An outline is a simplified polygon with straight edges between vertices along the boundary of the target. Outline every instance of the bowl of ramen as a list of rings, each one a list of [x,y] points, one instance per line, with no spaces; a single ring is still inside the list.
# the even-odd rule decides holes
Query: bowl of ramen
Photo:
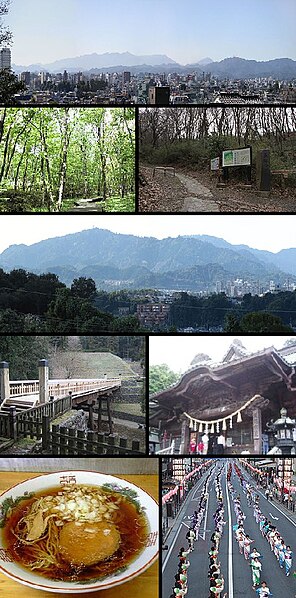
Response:
[[[0,495],[0,571],[16,581],[36,589],[68,594],[83,593],[108,589],[133,579],[147,569],[157,559],[159,542],[158,525],[158,504],[147,492],[123,479],[90,471],[63,471],[43,475],[26,480]]]

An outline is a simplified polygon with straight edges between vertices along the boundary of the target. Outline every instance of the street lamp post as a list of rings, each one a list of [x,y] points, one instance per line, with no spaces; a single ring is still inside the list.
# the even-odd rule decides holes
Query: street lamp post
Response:
[[[272,424],[272,429],[275,433],[278,447],[281,451],[281,455],[290,455],[291,451],[294,446],[293,433],[293,428],[295,428],[296,422],[287,416],[287,409],[283,407],[280,412],[280,418]]]

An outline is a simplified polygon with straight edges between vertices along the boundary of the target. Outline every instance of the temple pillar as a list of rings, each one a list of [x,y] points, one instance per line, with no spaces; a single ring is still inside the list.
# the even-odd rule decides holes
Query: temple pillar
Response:
[[[261,454],[262,452],[262,415],[261,408],[257,407],[256,408],[252,410],[253,424],[253,436],[254,450],[254,454]]]
[[[10,397],[10,386],[9,369],[9,365],[7,362],[3,361],[4,362],[0,362],[0,392],[1,402],[2,402]]]
[[[189,427],[187,423],[187,420],[183,420],[185,421],[182,421],[181,432],[181,442],[179,452],[179,454],[185,454],[189,453],[189,446],[190,432]]]

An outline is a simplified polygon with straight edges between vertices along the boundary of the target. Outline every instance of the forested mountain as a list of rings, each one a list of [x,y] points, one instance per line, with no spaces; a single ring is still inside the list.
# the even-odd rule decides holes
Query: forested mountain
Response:
[[[282,79],[290,79],[296,77],[296,61],[288,58],[279,58],[267,61],[250,60],[238,57],[229,57],[219,61],[212,61],[209,57],[183,66],[166,55],[136,55],[126,52],[120,53],[91,54],[70,58],[64,58],[48,64],[12,65],[16,74],[25,71],[36,72],[44,70],[51,72],[60,72],[64,70],[71,72],[85,71],[98,72],[112,72],[128,70],[134,73],[143,72],[170,72],[189,73],[193,71],[199,73],[206,71],[221,77],[243,78],[270,77]]]
[[[14,245],[5,250],[0,256],[0,266],[5,270],[22,268],[35,272],[55,272],[63,282],[70,284],[75,277],[81,276],[94,278],[95,282],[104,288],[115,288],[119,282],[122,287],[131,288],[190,288],[198,290],[212,284],[217,280],[226,281],[230,278],[260,279],[263,283],[272,279],[279,283],[285,281],[287,277],[282,270],[290,273],[291,262],[290,255],[294,255],[296,250],[292,249],[276,254],[252,249],[244,246],[233,246],[221,240],[208,237],[181,237],[158,240],[152,237],[138,237],[130,235],[117,234],[101,229],[93,229],[42,241],[29,246],[23,245]],[[282,262],[281,270],[277,265],[277,261]]]
[[[77,200],[97,198],[102,202],[106,202],[105,211],[133,211],[135,184],[135,114],[133,108],[21,108],[0,108],[0,212],[66,211],[65,207],[71,208]],[[123,209],[112,209],[112,199],[120,198]],[[126,197],[133,196],[132,209],[127,209]]]
[[[217,62],[212,62],[209,64],[204,65],[203,69],[212,74],[222,77],[230,77],[239,79],[261,77],[270,77],[282,79],[290,79],[296,77],[296,61],[288,58],[280,58],[267,61],[263,61],[249,60],[238,57],[229,57]],[[195,65],[186,65],[186,69],[196,66],[200,69],[201,65],[199,62]]]
[[[95,68],[103,68],[120,66],[153,65],[155,66],[160,65],[169,64],[173,65],[177,63],[167,56],[162,54],[148,55],[135,55],[128,52],[118,53],[113,53],[96,54],[96,53],[88,54],[71,58],[64,58],[48,64],[30,64],[29,66],[13,65],[16,72],[21,72],[25,70],[36,71],[45,70],[49,72],[60,72],[66,69],[69,72],[77,72],[77,70],[89,70]]]

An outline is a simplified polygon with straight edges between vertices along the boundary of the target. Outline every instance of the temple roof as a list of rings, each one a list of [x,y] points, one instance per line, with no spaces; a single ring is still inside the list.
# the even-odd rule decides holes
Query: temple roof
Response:
[[[281,406],[286,406],[291,417],[296,417],[296,377],[294,364],[296,364],[296,345],[279,350],[272,346],[252,354],[248,354],[245,348],[233,342],[220,364],[198,364],[193,366],[183,374],[179,381],[165,390],[152,396],[155,408],[151,410],[152,418],[155,409],[155,416],[162,419],[177,409],[181,412],[185,411],[193,417],[199,417],[203,415],[205,419],[218,415],[224,417],[233,411],[234,404],[239,407],[248,399],[255,394],[259,394],[276,402],[276,393],[269,389],[281,388]]]

